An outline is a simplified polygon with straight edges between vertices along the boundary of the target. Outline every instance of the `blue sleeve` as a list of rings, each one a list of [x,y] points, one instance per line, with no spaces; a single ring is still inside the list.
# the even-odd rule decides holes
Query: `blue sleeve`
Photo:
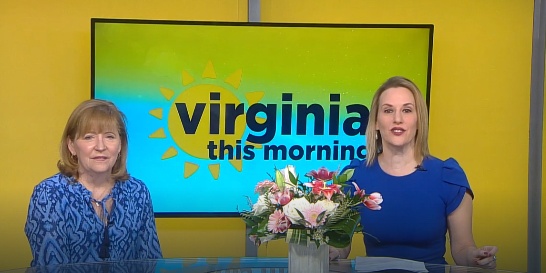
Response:
[[[442,169],[442,178],[443,182],[442,193],[442,197],[446,205],[446,215],[450,214],[457,209],[461,202],[467,190],[473,198],[474,196],[469,184],[469,182],[463,170],[455,159],[449,157],[444,163]]]
[[[139,248],[139,259],[159,259],[163,258],[161,249],[157,233],[152,203],[151,197],[149,192],[144,185],[144,193],[143,195],[145,199],[143,211],[143,224],[141,225],[140,236],[141,240],[140,241],[141,245]]]
[[[70,263],[68,244],[68,237],[65,230],[66,219],[64,219],[63,211],[67,204],[62,204],[64,200],[60,198],[59,190],[43,182],[35,187],[30,201],[25,229],[25,233],[28,239],[33,257],[31,263],[31,267]]]

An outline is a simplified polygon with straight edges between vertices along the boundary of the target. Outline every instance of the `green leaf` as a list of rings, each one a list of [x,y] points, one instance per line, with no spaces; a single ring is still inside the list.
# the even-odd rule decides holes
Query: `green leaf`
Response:
[[[304,220],[305,220],[305,218],[303,214],[298,210],[300,209],[295,209],[300,217],[301,218]]]
[[[347,180],[347,176],[346,174],[342,174],[338,176],[337,181],[338,179],[338,184],[344,184]]]
[[[337,176],[334,175],[332,178],[333,178],[333,184],[340,184]]]
[[[289,171],[288,171],[290,182],[295,185],[299,184],[296,182],[298,182],[298,178],[294,177],[293,173]]]
[[[244,218],[241,219],[247,224],[245,225],[251,226],[251,227],[255,225],[255,222],[250,219]]]
[[[305,228],[307,226],[311,226],[311,223],[308,221],[304,219],[301,219],[297,221],[297,224]]]
[[[356,227],[360,220],[360,216],[361,215],[357,214],[349,218],[343,219],[338,222],[336,224],[326,227],[330,230],[335,231],[342,231],[346,234],[350,236],[353,234]]]
[[[363,230],[363,226],[359,224],[360,225],[356,225],[358,226],[356,227],[354,232],[356,233],[357,232],[362,232]]]
[[[256,225],[255,227],[254,225],[249,233],[249,235],[257,235],[258,233],[258,226]]]
[[[286,238],[286,242],[289,243],[294,243],[307,246],[308,245],[310,240],[309,241],[308,230],[306,229],[289,229],[287,232]]]
[[[296,211],[300,217],[302,219],[298,220],[298,223],[296,223],[302,226],[305,227],[306,224],[311,225],[311,223],[309,221],[305,220],[305,218],[303,214],[297,209],[296,210]]]
[[[324,217],[326,212],[327,211],[324,211],[318,215],[317,218],[317,223],[320,223]]]
[[[347,169],[343,174],[347,176],[345,177],[347,177],[345,181],[347,181],[351,179],[354,173],[354,169],[352,167],[351,169]]]
[[[251,199],[249,196],[245,196],[247,199],[247,203],[250,208],[254,207],[253,206]]]
[[[284,189],[285,181],[284,182],[284,177],[281,172],[281,171],[277,169],[275,172],[275,180],[278,187],[281,191]]]
[[[346,234],[341,233],[333,231],[329,231],[323,234],[329,238],[328,243],[328,245],[338,248],[343,248],[347,247],[351,243],[352,237]]]
[[[364,232],[362,233],[365,234],[373,238],[378,242],[380,242],[380,240],[376,237],[368,233]]]
[[[264,219],[263,221],[259,223],[258,228],[258,233],[266,233],[267,231],[267,229],[268,219]]]

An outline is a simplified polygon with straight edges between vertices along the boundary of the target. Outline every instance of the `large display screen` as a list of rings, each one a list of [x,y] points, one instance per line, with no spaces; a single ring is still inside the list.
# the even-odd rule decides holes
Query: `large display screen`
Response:
[[[342,168],[354,158],[365,158],[365,132],[371,100],[375,91],[389,77],[398,75],[407,77],[417,83],[428,103],[432,57],[433,25],[305,24],[244,23],[92,19],[92,97],[113,101],[128,118],[129,145],[128,168],[130,174],[144,182],[150,190],[156,216],[178,217],[191,216],[238,216],[237,212],[248,208],[246,195],[255,201],[254,186],[274,173],[274,169],[294,165],[301,178],[307,172],[324,166],[331,170]]]

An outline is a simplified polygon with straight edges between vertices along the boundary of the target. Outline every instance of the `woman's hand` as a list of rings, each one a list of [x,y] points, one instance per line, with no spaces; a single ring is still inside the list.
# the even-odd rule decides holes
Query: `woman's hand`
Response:
[[[330,261],[334,261],[340,259],[347,259],[351,250],[351,245],[348,246],[344,248],[337,248],[330,246],[329,247],[329,259]]]
[[[479,267],[486,268],[496,268],[496,259],[497,259],[495,255],[498,251],[498,248],[495,246],[485,246],[478,249],[473,250],[470,254],[471,256],[471,260],[474,261],[474,265]]]
[[[340,249],[330,246],[329,247],[329,260],[332,261],[338,260],[340,258],[341,252],[340,254]]]

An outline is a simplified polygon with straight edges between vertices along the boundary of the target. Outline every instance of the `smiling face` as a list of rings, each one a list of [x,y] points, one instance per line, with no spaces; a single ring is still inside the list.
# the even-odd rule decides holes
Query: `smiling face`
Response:
[[[413,148],[417,129],[417,113],[415,100],[410,90],[404,87],[394,87],[386,90],[380,95],[377,117],[376,128],[379,132],[382,140],[383,149],[393,148],[397,149],[402,148]]]
[[[117,131],[113,130],[105,130],[102,132],[98,132],[94,130],[90,130],[90,131],[79,136],[73,141],[68,138],[68,147],[72,155],[77,156],[78,162],[78,171],[80,178],[84,176],[109,176],[111,173],[121,151],[121,140]]]

